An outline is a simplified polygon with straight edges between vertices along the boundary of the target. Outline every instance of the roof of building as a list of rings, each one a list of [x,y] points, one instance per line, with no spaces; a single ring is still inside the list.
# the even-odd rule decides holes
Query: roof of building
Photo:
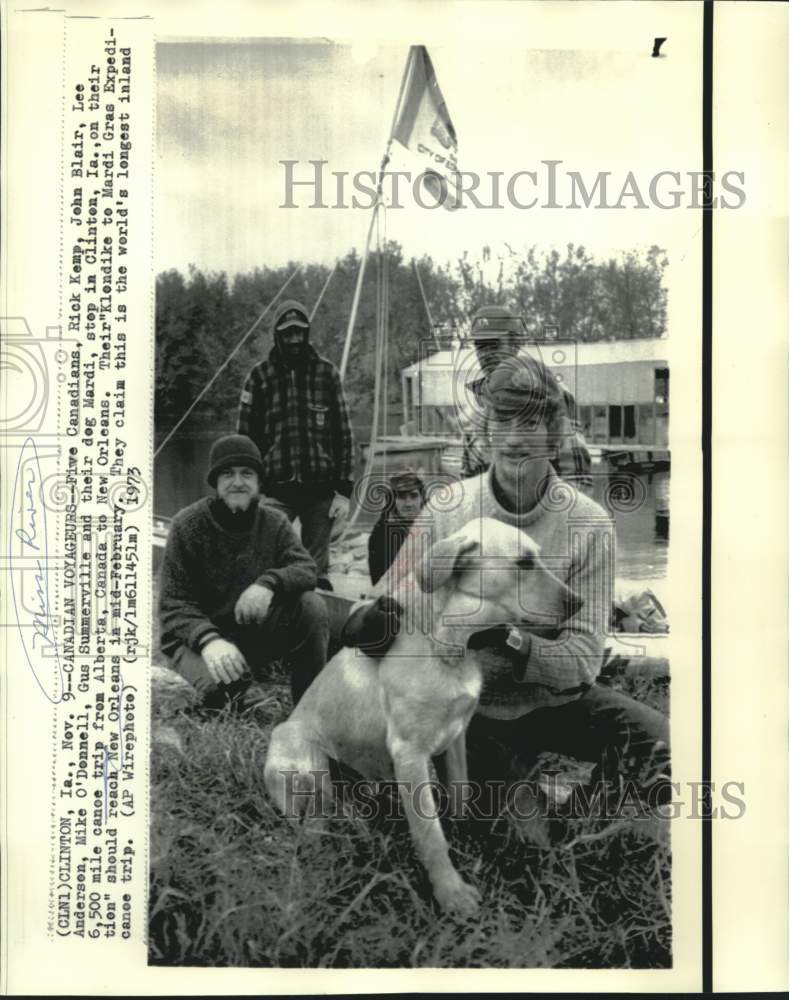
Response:
[[[549,367],[576,366],[641,362],[653,362],[667,364],[667,338],[647,338],[596,342],[547,341],[529,345]],[[451,368],[465,367],[472,356],[473,347],[458,344],[454,349],[438,351],[402,369],[402,375],[416,375],[421,368],[445,370]]]

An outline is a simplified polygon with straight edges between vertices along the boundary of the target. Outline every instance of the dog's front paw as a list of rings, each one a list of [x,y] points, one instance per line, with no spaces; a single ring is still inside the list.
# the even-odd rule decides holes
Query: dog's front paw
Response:
[[[481,898],[479,891],[475,886],[465,881],[454,871],[451,876],[434,885],[434,895],[442,910],[462,916],[473,916],[479,908]]]

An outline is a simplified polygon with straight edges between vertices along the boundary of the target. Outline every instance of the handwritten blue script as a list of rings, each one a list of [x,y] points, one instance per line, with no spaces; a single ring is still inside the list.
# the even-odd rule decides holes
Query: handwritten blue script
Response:
[[[47,519],[41,488],[43,480],[35,440],[29,437],[23,442],[18,461],[11,505],[9,550],[11,590],[16,620],[26,659],[37,685],[50,702],[58,703],[64,700],[64,671],[59,657],[49,595]],[[34,568],[35,588],[31,611],[21,605],[15,578],[19,573],[20,578]]]

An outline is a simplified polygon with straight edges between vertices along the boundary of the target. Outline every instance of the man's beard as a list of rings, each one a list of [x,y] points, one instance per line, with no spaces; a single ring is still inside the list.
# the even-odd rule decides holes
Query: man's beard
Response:
[[[230,514],[233,515],[243,514],[247,512],[256,500],[256,496],[248,495],[241,495],[230,498],[223,498],[222,501]]]
[[[307,351],[307,337],[296,343],[287,343],[281,340],[279,346],[280,354],[286,364],[291,367],[296,367],[304,361]]]
[[[250,495],[247,505],[243,508],[236,503],[232,508],[225,498],[217,496],[212,502],[212,510],[218,522],[229,530],[243,532],[250,529],[255,519],[260,493]]]

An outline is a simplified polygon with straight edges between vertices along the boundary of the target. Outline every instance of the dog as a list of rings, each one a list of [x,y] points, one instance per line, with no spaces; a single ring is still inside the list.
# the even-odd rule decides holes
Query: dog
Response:
[[[343,762],[369,780],[396,780],[417,855],[427,871],[436,901],[444,910],[470,916],[480,904],[477,888],[463,880],[451,862],[436,803],[429,788],[431,759],[443,754],[443,770],[451,785],[468,782],[465,731],[478,705],[483,684],[484,665],[480,655],[465,648],[470,634],[497,624],[528,621],[537,626],[555,625],[573,614],[580,603],[579,598],[542,563],[538,547],[524,531],[494,519],[477,519],[424,551],[413,570],[414,588],[406,594],[406,607],[399,634],[383,658],[374,660],[355,648],[342,648],[327,664],[298,703],[289,719],[273,729],[265,767],[265,784],[277,809],[294,819],[305,806],[305,797],[314,795],[314,806],[333,802],[328,759]],[[414,790],[426,793],[417,801]]]

